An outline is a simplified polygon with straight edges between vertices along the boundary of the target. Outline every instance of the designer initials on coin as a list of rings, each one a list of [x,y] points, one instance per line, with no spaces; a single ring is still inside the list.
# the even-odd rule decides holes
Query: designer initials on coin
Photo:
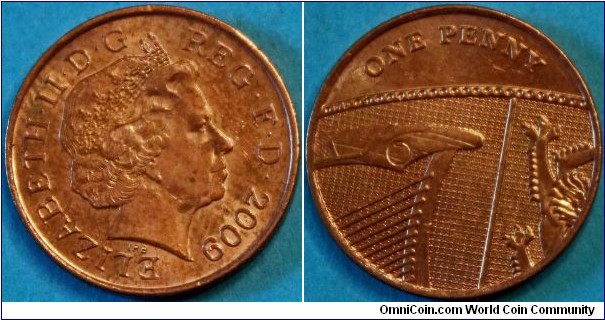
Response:
[[[292,194],[298,159],[298,138],[293,108],[284,85],[269,61],[251,42],[230,26],[198,12],[172,7],[149,6],[117,10],[89,21],[67,34],[40,59],[23,84],[11,115],[7,140],[7,160],[11,190],[25,224],[44,249],[59,263],[78,276],[105,288],[122,292],[142,294],[166,294],[202,286],[223,276],[247,260],[267,241],[283,215]]]
[[[592,99],[581,77],[566,56],[543,34],[523,22],[499,12],[469,6],[445,6],[419,10],[394,18],[367,34],[346,53],[326,80],[313,109],[308,136],[308,172],[314,198],[323,219],[332,235],[351,258],[376,277],[400,289],[427,296],[454,298],[484,295],[515,285],[541,270],[567,246],[586,218],[595,195],[601,168],[602,154],[600,125]]]

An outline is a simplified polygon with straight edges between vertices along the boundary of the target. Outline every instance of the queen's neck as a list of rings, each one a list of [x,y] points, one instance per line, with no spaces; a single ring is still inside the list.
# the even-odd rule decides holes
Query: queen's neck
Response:
[[[186,210],[178,200],[159,187],[150,184],[138,190],[134,200],[122,206],[118,215],[109,229],[108,239],[117,240],[131,240],[149,244],[156,246],[176,255],[185,260],[192,260],[188,244],[188,234],[194,208]]]

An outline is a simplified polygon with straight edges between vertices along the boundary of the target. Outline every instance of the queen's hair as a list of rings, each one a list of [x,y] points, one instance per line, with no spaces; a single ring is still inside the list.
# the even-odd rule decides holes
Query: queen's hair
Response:
[[[155,108],[147,101],[146,96],[159,94],[156,89],[150,89],[147,83],[164,74],[176,65],[181,65],[181,71],[183,63],[171,64],[165,51],[153,35],[148,34],[150,42],[140,41],[144,54],[139,56],[126,56],[82,80],[75,86],[66,99],[60,137],[61,143],[71,158],[70,179],[72,189],[90,202],[93,207],[99,208],[123,205],[132,200],[148,169],[154,166],[155,160],[166,146],[168,139],[162,117],[149,117],[150,113],[166,111]],[[195,73],[195,66],[187,61],[185,69]]]

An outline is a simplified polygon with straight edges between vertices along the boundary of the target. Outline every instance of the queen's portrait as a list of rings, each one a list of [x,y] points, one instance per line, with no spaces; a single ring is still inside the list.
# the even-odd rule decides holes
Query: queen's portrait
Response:
[[[77,83],[66,99],[60,134],[61,143],[71,160],[69,178],[72,189],[96,208],[114,208],[118,212],[107,233],[107,239],[136,241],[159,247],[185,260],[193,260],[188,244],[189,229],[193,215],[200,209],[224,197],[227,172],[225,157],[233,148],[232,140],[222,131],[214,120],[214,111],[197,81],[203,74],[193,61],[171,62],[168,55],[154,35],[150,34],[141,44],[141,55],[125,56]]]

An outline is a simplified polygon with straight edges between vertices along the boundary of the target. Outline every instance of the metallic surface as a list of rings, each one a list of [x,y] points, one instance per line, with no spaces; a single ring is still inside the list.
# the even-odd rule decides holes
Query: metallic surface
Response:
[[[351,258],[376,277],[403,290],[434,297],[459,298],[489,294],[519,283],[537,272],[556,257],[571,240],[586,217],[596,192],[602,155],[598,118],[588,90],[572,64],[554,44],[538,31],[517,19],[492,10],[464,6],[448,6],[423,9],[399,16],[380,26],[361,39],[344,55],[325,82],[314,107],[309,128],[307,159],[311,189],[322,217],[332,235]]]
[[[216,19],[194,11],[173,7],[145,6],[118,10],[90,20],[64,36],[40,59],[23,84],[11,114],[6,142],[7,169],[11,191],[25,224],[45,250],[60,264],[78,276],[102,287],[120,292],[142,294],[168,294],[203,286],[226,275],[250,258],[267,240],[281,219],[292,194],[298,160],[298,139],[293,107],[279,75],[264,55],[237,30]]]

